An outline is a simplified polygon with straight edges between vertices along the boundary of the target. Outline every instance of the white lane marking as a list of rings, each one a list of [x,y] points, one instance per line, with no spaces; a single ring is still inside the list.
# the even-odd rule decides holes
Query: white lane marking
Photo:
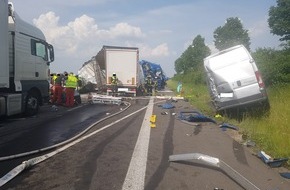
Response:
[[[21,172],[29,166],[29,167],[37,164],[48,159],[57,154],[64,151],[74,145],[98,133],[129,117],[145,109],[147,107],[144,107],[126,116],[107,125],[85,136],[83,136],[61,147],[54,151],[39,157],[32,158],[23,162],[23,163],[19,165],[13,169],[1,178],[0,179],[0,187],[2,186],[11,180],[15,177]],[[99,121],[95,122],[97,123],[92,124],[89,128],[92,128],[92,126],[97,124],[101,122]],[[103,118],[106,119],[108,118]]]
[[[139,134],[134,150],[129,167],[127,173],[125,180],[123,184],[122,190],[142,190],[144,189],[145,179],[146,166],[147,162],[147,157],[149,145],[150,135],[150,116],[152,115],[153,109],[153,103],[154,97],[151,97],[148,105],[142,125]]]

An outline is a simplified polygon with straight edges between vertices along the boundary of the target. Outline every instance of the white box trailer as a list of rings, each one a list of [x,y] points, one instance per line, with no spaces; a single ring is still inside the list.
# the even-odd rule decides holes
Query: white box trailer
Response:
[[[25,113],[28,115],[32,115],[37,113],[39,106],[49,99],[49,65],[54,59],[53,46],[46,42],[44,34],[37,28],[29,24],[21,19],[14,10],[13,4],[8,2],[7,0],[0,0],[0,71],[0,116],[8,116],[21,113]]]
[[[243,45],[239,45],[224,50],[212,55],[205,58],[204,61],[204,66],[206,73],[208,86],[213,104],[217,110],[224,110],[230,108],[236,107],[243,106],[255,103],[263,104],[268,106],[268,99],[265,87],[260,73],[253,58],[247,50]]]
[[[96,60],[100,67],[101,71],[104,71],[105,75],[105,87],[107,95],[111,94],[112,90],[112,86],[111,82],[113,73],[116,73],[118,80],[118,93],[121,94],[136,96],[138,86],[140,85],[139,76],[140,69],[139,68],[139,49],[136,47],[127,47],[107,46],[103,46],[96,56]]]

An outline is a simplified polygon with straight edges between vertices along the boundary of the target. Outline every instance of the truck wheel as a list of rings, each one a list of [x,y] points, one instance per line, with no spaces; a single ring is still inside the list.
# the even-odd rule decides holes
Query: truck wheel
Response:
[[[25,115],[29,116],[33,116],[33,115],[37,114],[37,113],[39,109],[39,102],[37,94],[32,92],[29,92],[26,98],[25,105]]]

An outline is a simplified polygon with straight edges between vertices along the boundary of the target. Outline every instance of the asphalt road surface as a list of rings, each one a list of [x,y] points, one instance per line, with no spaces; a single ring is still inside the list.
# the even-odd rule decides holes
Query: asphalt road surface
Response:
[[[252,153],[251,149],[234,140],[231,136],[231,129],[224,131],[217,124],[210,122],[187,123],[178,118],[180,112],[189,112],[197,110],[184,100],[166,102],[175,107],[168,109],[164,109],[165,101],[155,98],[147,97],[128,101],[132,104],[128,109],[113,117],[107,119],[95,126],[86,133],[84,138],[51,157],[24,171],[4,185],[0,189],[19,190],[25,189],[38,190],[81,190],[86,189],[99,190],[144,189],[148,190],[207,189],[236,189],[290,190],[290,181],[280,176],[279,172],[286,170],[280,168],[276,169],[270,168]],[[57,112],[52,111],[49,106],[36,117],[32,118],[20,118],[0,123],[0,151],[1,157],[53,145],[72,137],[84,130],[98,120],[123,110],[126,106],[108,105],[84,105],[71,110],[63,108]],[[25,160],[48,153],[48,151],[38,154],[0,162],[0,177]],[[179,157],[185,159],[190,153],[197,153],[199,160],[192,159],[169,162],[169,158]],[[199,161],[208,158],[204,154],[218,159],[206,160],[214,164],[209,165]],[[214,166],[217,162],[229,169],[225,171]],[[156,128],[152,124],[152,115],[156,115]]]

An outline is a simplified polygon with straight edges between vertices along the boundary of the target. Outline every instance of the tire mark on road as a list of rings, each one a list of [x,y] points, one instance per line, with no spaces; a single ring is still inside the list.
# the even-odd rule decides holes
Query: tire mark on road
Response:
[[[163,151],[160,165],[159,166],[155,172],[151,177],[145,187],[145,190],[149,190],[156,189],[163,178],[165,173],[168,168],[170,163],[168,161],[169,156],[172,155],[173,151],[173,138],[174,120],[175,116],[172,116],[172,113],[176,113],[175,112],[174,108],[173,110],[170,110],[170,118],[166,133],[165,132],[165,136],[163,140]]]

